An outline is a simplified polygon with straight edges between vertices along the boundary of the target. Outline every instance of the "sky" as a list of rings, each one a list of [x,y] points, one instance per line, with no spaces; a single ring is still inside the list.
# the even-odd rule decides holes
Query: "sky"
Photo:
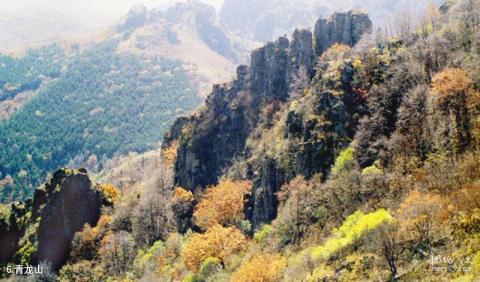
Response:
[[[0,14],[7,15],[13,15],[25,13],[30,13],[35,11],[42,12],[52,12],[62,14],[74,14],[78,16],[99,16],[104,15],[110,17],[120,17],[127,13],[130,8],[136,4],[143,4],[150,9],[156,7],[164,7],[179,1],[173,0],[0,0]],[[201,1],[214,6],[219,10],[224,0],[201,0]]]

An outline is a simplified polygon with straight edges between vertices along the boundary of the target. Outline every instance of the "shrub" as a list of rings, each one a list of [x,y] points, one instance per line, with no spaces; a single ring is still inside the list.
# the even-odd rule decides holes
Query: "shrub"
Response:
[[[316,259],[327,259],[335,253],[348,246],[353,244],[363,236],[384,224],[388,224],[393,223],[394,219],[387,210],[381,209],[373,213],[365,214],[360,211],[358,211],[347,217],[342,226],[335,230],[331,236],[326,241],[323,245],[316,247],[312,250],[312,257]]]
[[[182,281],[183,282],[202,282],[203,280],[196,274],[190,274],[186,276],[185,276]]]
[[[218,224],[226,226],[231,225],[238,225],[244,218],[244,200],[246,194],[250,193],[252,185],[251,181],[233,181],[227,180],[221,182],[216,186],[207,188],[206,192],[202,200],[198,205],[194,213],[195,224],[205,230],[214,225]]]
[[[382,174],[382,170],[378,167],[380,167],[380,165],[379,161],[377,161],[372,165],[367,167],[362,170],[362,176],[375,175]]]
[[[230,227],[226,228],[219,225],[215,225],[203,234],[193,234],[185,244],[182,254],[183,260],[186,266],[193,271],[197,271],[202,263],[209,257],[216,258],[223,262],[231,255],[240,252],[246,248],[248,242],[245,236],[235,227]]]
[[[218,258],[210,257],[209,257],[202,263],[200,269],[200,273],[203,278],[207,278],[211,276],[217,272],[222,268],[221,263],[221,262]]]
[[[233,273],[231,281],[234,282],[271,282],[278,281],[283,275],[287,263],[285,258],[278,254],[261,254],[254,256],[251,260],[244,263]]]
[[[271,225],[266,224],[262,226],[262,227],[259,231],[254,234],[254,237],[255,241],[260,242],[258,243],[263,243],[268,235],[273,231],[273,227],[272,229]]]
[[[111,220],[111,217],[107,215],[102,215],[98,221],[96,226],[92,228],[89,224],[85,224],[84,229],[80,232],[76,234],[72,242],[72,248],[70,256],[72,261],[83,260],[91,260],[96,258],[98,251],[100,247],[100,243],[109,228]]]
[[[60,281],[71,281],[86,282],[97,281],[101,280],[104,274],[102,269],[98,267],[94,267],[94,262],[87,260],[82,260],[72,264],[67,264],[61,268],[59,275],[60,277]]]

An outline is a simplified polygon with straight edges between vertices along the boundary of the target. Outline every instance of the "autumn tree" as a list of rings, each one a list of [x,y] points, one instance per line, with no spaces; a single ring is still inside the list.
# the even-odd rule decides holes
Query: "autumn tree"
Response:
[[[206,233],[202,234],[195,233],[187,241],[182,252],[182,257],[186,266],[193,271],[197,271],[204,260],[210,257],[217,258],[223,263],[228,257],[245,249],[247,246],[248,241],[241,231],[234,227],[223,227],[219,225],[215,225],[209,229]]]
[[[459,41],[465,51],[471,51],[475,46],[476,35],[477,37],[480,30],[480,4],[478,0],[465,0],[463,1],[458,1],[456,14],[458,14],[457,21],[457,27],[459,35]]]
[[[114,204],[119,200],[120,196],[120,194],[118,190],[113,184],[107,183],[105,184],[100,184],[99,187],[102,194],[105,200],[110,204]]]
[[[308,226],[314,222],[316,218],[317,206],[316,200],[318,197],[312,184],[308,182],[302,177],[297,177],[289,183],[283,186],[278,194],[279,203],[280,201],[278,216],[274,223],[282,237],[283,241],[296,244],[300,242]]]
[[[435,237],[435,233],[440,232],[447,216],[447,210],[445,200],[439,195],[431,193],[426,193],[416,190],[409,193],[398,209],[397,213],[400,225],[400,227],[408,239],[413,239],[417,240],[419,244],[425,244],[428,248]]]
[[[140,196],[140,200],[132,215],[132,233],[134,236],[136,242],[141,246],[150,246],[155,242],[162,239],[166,239],[168,232],[173,228],[173,217],[171,207],[170,196],[165,192],[166,187],[160,186],[156,187],[151,187]]]
[[[391,274],[392,280],[396,277],[398,270],[398,259],[400,248],[398,237],[398,233],[397,226],[393,224],[388,224],[390,225],[385,225],[380,228],[379,233],[380,238],[379,239],[381,243],[381,251],[386,262],[387,262],[388,268]]]
[[[252,185],[250,181],[237,181],[225,180],[220,182],[217,186],[207,188],[202,200],[197,206],[194,213],[195,223],[196,225],[205,230],[212,226],[219,224],[224,226],[237,225],[244,219],[244,211],[245,197],[251,190]]]
[[[454,152],[461,152],[471,143],[471,133],[468,106],[468,99],[472,92],[473,82],[465,70],[454,68],[448,68],[434,75],[432,82],[432,93],[441,112],[446,116],[448,121],[442,130],[451,141]]]
[[[72,242],[72,249],[70,255],[70,261],[86,260],[90,260],[97,259],[101,241],[107,233],[110,227],[111,216],[107,215],[102,215],[98,221],[96,226],[92,227],[88,224],[85,224],[84,229],[80,232],[76,233],[74,238]]]
[[[179,146],[179,142],[178,141],[174,141],[168,148],[166,148],[162,151],[162,155],[165,163],[167,167],[173,167],[174,164],[177,156],[177,151]]]
[[[244,263],[233,273],[231,281],[234,282],[271,282],[278,281],[282,276],[287,264],[285,258],[278,254],[257,254],[250,260]]]
[[[130,233],[123,231],[115,233],[111,233],[104,237],[104,238],[101,242],[101,247],[99,253],[102,259],[102,263],[113,275],[118,276],[130,270],[133,264],[133,261],[136,255],[135,250],[135,243],[134,239]]]
[[[191,225],[191,219],[193,215],[194,208],[196,203],[192,192],[178,186],[175,190],[172,201],[172,208],[173,214],[177,227],[177,231],[181,233],[186,232]]]

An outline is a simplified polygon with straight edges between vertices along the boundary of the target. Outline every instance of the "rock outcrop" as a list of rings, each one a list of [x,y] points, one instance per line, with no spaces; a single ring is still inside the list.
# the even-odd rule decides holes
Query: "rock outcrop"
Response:
[[[70,244],[76,232],[82,230],[86,223],[95,226],[100,216],[102,205],[108,204],[98,185],[93,183],[84,169],[77,170],[61,169],[54,173],[50,181],[35,191],[34,198],[27,203],[24,213],[20,213],[12,209],[15,214],[11,220],[23,225],[11,228],[9,233],[0,229],[1,244],[14,245],[13,251],[1,255],[2,261],[11,261],[29,263],[34,265],[44,261],[51,263],[53,269],[59,269],[65,262],[69,254]]]
[[[227,84],[215,85],[202,110],[189,119],[182,118],[172,127],[171,131],[166,137],[166,146],[176,138],[179,144],[175,166],[175,184],[192,191],[217,183],[222,174],[237,160],[248,160],[250,152],[246,145],[247,140],[260,122],[260,117],[265,108],[275,108],[287,101],[292,91],[292,86],[301,75],[303,69],[307,85],[313,77],[318,76],[314,67],[323,50],[337,43],[353,45],[361,38],[362,34],[370,30],[371,23],[367,15],[358,11],[354,11],[336,15],[327,20],[320,20],[314,36],[309,30],[296,30],[291,41],[285,37],[280,37],[277,41],[268,43],[263,47],[252,52],[250,67],[240,65],[237,70],[237,79]],[[254,187],[247,216],[256,228],[274,218],[276,214],[277,202],[275,194],[283,183],[295,175],[300,174],[309,177],[316,173],[327,173],[334,159],[337,146],[341,147],[346,143],[345,138],[354,136],[347,125],[355,124],[348,115],[350,104],[350,95],[339,97],[330,93],[318,93],[312,100],[316,113],[324,115],[325,121],[306,120],[292,112],[287,121],[287,131],[285,138],[299,138],[300,149],[291,154],[299,165],[292,171],[286,171],[274,160],[264,156],[260,162],[249,166],[255,171],[244,176],[254,181]],[[353,68],[351,63],[341,67],[340,76],[347,82]],[[339,91],[350,92],[351,86],[347,83],[341,83]],[[321,37],[327,41],[320,42]]]
[[[316,24],[314,33],[315,37],[315,48],[317,55],[321,54],[332,45],[335,43],[344,44],[352,46],[357,43],[365,32],[371,31],[372,27],[372,23],[367,14],[366,14],[360,10],[353,10],[347,13],[336,13],[328,19],[319,19]]]

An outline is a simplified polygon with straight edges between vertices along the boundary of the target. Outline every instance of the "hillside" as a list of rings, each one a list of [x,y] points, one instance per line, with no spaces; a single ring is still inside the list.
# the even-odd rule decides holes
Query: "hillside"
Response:
[[[166,11],[147,11],[143,5],[134,6],[128,14],[108,30],[97,32],[95,37],[79,38],[75,41],[63,41],[53,45],[29,50],[22,54],[0,56],[0,145],[3,149],[0,153],[0,202],[22,200],[31,196],[35,188],[44,181],[47,174],[67,164],[76,167],[87,166],[95,171],[101,169],[104,163],[113,156],[154,149],[161,141],[165,132],[176,117],[197,107],[213,82],[227,81],[231,77],[234,61],[243,60],[243,45],[235,45],[226,31],[217,24],[214,8],[196,1],[174,5]]]
[[[106,161],[96,178],[97,184],[88,177],[86,170],[59,169],[26,202],[0,206],[0,266],[30,263],[35,265],[45,257],[45,275],[36,277],[51,281],[225,281],[241,282],[268,281],[478,281],[480,277],[480,158],[478,153],[480,142],[480,40],[480,5],[479,1],[459,0],[428,11],[418,19],[419,28],[405,29],[396,38],[372,33],[373,24],[367,13],[356,9],[317,19],[311,31],[300,29],[252,51],[250,65],[239,65],[233,81],[215,85],[202,107],[175,120],[163,139],[162,147],[142,154],[132,153]],[[59,251],[52,254],[47,246]]]
[[[11,179],[2,185],[1,200],[24,199],[32,195],[33,189],[43,181],[47,174],[69,163],[76,166],[88,164],[91,169],[101,168],[104,161],[117,154],[126,154],[131,151],[141,152],[153,148],[160,142],[165,131],[176,116],[197,106],[199,102],[197,94],[180,62],[159,57],[146,57],[115,53],[119,41],[106,41],[69,58],[55,80],[44,87],[11,117],[0,124],[0,171],[4,179]]]

